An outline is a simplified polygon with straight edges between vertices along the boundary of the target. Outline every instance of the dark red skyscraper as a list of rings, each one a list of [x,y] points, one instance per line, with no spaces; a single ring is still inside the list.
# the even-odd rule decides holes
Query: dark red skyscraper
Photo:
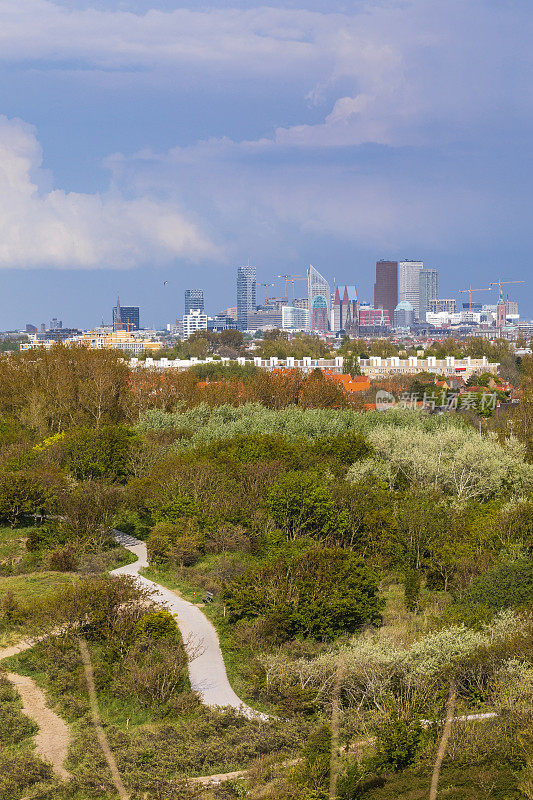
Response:
[[[374,286],[374,308],[382,308],[388,311],[390,319],[392,319],[394,311],[398,303],[398,261],[381,261],[376,262],[376,280]]]

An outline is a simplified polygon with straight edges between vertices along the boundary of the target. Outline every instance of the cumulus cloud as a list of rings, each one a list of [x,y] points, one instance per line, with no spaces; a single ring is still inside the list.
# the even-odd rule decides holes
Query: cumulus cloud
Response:
[[[160,261],[177,256],[212,258],[220,256],[203,231],[207,224],[225,244],[225,257],[260,249],[276,257],[302,246],[302,236],[327,235],[357,245],[394,249],[414,242],[421,247],[440,241],[463,243],[489,240],[503,218],[522,220],[521,195],[500,174],[490,175],[501,154],[492,152],[484,164],[475,166],[479,144],[509,128],[520,131],[531,117],[531,88],[526,76],[531,62],[527,7],[519,1],[495,3],[490,0],[389,0],[333,4],[335,11],[323,0],[256,6],[219,2],[175,8],[171,0],[161,0],[150,10],[148,0],[57,3],[46,0],[1,0],[0,60],[39,70],[125,70],[134,82],[137,75],[167,76],[184,87],[194,74],[194,87],[187,96],[200,117],[223,80],[234,97],[244,81],[254,85],[248,96],[252,119],[255,107],[270,100],[270,130],[246,134],[246,108],[231,129],[258,139],[240,142],[220,137],[158,155],[147,150],[134,157],[112,157],[113,189],[95,196],[45,189],[46,176],[39,172],[40,150],[33,131],[13,122],[0,127],[0,183],[6,200],[0,200],[0,264],[37,264],[47,260],[59,266],[130,265]],[[309,115],[286,115],[275,106],[276,87],[287,86],[307,99]],[[218,131],[235,122],[225,118],[218,97]]]
[[[146,196],[123,196],[116,188],[104,194],[85,194],[41,187],[50,183],[50,177],[41,170],[42,154],[34,129],[21,121],[0,117],[0,267],[118,268],[131,267],[146,263],[164,263],[176,258],[195,259],[218,256],[217,250],[196,224],[184,215],[175,202],[159,201]]]

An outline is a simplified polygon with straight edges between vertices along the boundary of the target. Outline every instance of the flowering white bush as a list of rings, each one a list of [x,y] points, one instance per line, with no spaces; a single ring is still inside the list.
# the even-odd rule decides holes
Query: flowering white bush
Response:
[[[533,488],[533,465],[524,462],[525,447],[513,438],[503,445],[499,444],[495,435],[480,437],[474,429],[463,429],[453,426],[445,425],[433,431],[415,430],[399,427],[378,427],[367,433],[375,452],[373,456],[352,466],[349,473],[349,481],[358,482],[367,475],[375,475],[393,485],[400,475],[405,477],[411,485],[440,489],[462,501],[501,495],[528,494]]]
[[[489,673],[498,674],[507,662],[497,655],[487,659],[483,649],[526,633],[531,623],[510,610],[497,615],[492,623],[484,627],[483,631],[476,631],[464,626],[456,626],[431,633],[417,640],[409,647],[399,647],[389,638],[377,632],[366,636],[355,637],[349,645],[326,652],[313,659],[291,659],[281,652],[263,655],[261,659],[269,689],[296,684],[302,689],[309,689],[315,692],[319,701],[327,701],[331,694],[339,664],[342,664],[342,692],[347,702],[357,707],[383,711],[391,695],[400,690],[400,686],[408,686],[430,695],[434,686],[447,681],[452,673],[467,685],[482,684]],[[530,673],[521,668],[525,690]],[[474,658],[480,652],[481,659]]]

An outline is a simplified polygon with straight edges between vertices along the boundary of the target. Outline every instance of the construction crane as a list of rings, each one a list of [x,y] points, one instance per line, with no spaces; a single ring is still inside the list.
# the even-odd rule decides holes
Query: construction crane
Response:
[[[287,286],[290,281],[292,284],[292,301],[294,306],[295,294],[295,282],[298,280],[307,280],[307,277],[299,275],[278,275],[278,278],[283,278],[285,282],[285,299],[288,299]]]
[[[272,287],[276,284],[272,283],[263,283],[261,282],[256,285],[258,285],[264,287],[265,291],[265,305],[269,304],[268,303],[267,290],[267,288]]]
[[[498,286],[499,297],[498,302],[503,302],[502,289],[502,285],[511,284],[519,284],[527,282],[523,280],[506,281],[502,281],[501,279],[498,280],[490,283],[490,287]]]
[[[469,297],[469,307],[470,313],[472,310],[472,293],[475,292],[480,292],[491,291],[492,289],[492,284],[488,289],[484,288],[480,289],[473,289],[470,284],[470,286],[469,287],[465,289],[459,290],[459,293],[468,293]]]

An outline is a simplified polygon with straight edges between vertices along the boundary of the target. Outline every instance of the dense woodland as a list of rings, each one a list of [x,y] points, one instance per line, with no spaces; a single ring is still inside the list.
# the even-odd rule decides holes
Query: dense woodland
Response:
[[[0,679],[0,800],[23,798],[110,799],[116,796],[92,726],[79,648],[80,637],[89,644],[104,727],[131,798],[237,798],[286,800],[427,798],[447,711],[456,716],[489,712],[490,719],[453,722],[442,766],[438,795],[456,800],[533,799],[533,360],[515,360],[507,347],[491,346],[519,387],[520,402],[481,419],[474,410],[433,416],[419,410],[363,411],[365,398],[346,396],[340,386],[319,373],[268,373],[252,367],[209,365],[181,373],[132,370],[119,354],[58,346],[49,351],[5,354],[0,360],[0,644],[36,635],[40,643],[1,665],[35,678],[74,731],[68,766],[73,778],[61,784],[31,749],[35,731],[10,684]],[[146,540],[151,563],[146,575],[198,602],[210,591],[215,600],[204,608],[218,629],[230,680],[241,698],[271,716],[267,722],[204,708],[189,687],[184,646],[173,618],[125,578],[110,578],[107,572],[131,557],[109,537],[112,527]],[[190,782],[193,776],[247,768],[247,776],[209,789]],[[361,354],[362,342],[344,342],[343,352]],[[414,389],[412,377],[401,388]]]

